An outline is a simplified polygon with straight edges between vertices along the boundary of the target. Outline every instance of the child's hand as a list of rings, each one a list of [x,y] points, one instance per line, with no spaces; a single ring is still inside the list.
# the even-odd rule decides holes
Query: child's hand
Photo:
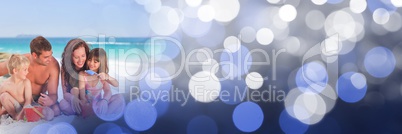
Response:
[[[105,81],[109,80],[109,75],[105,73],[101,72],[103,73],[99,73],[98,76],[101,80]]]

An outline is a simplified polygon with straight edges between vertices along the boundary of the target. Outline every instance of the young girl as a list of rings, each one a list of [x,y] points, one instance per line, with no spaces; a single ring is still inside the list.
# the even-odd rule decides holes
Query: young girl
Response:
[[[98,116],[108,114],[117,114],[121,113],[124,109],[124,102],[123,97],[119,94],[112,95],[110,88],[110,85],[117,87],[118,83],[116,79],[113,78],[108,75],[108,65],[106,53],[104,49],[100,48],[95,48],[90,51],[87,59],[87,63],[88,69],[96,73],[95,75],[91,75],[85,72],[86,71],[81,71],[79,77],[79,92],[80,98],[84,108],[83,107],[82,115],[85,117],[91,115],[91,108]],[[102,98],[101,94],[102,89],[104,93]]]

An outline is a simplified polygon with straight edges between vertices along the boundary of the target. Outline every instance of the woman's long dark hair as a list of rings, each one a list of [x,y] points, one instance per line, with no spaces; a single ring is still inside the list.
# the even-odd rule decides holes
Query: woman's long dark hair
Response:
[[[78,80],[78,73],[86,68],[87,68],[86,60],[83,67],[77,70],[76,71],[75,66],[72,60],[72,55],[74,51],[81,47],[84,47],[86,55],[88,58],[89,51],[89,47],[87,43],[83,40],[78,38],[76,38],[69,41],[64,49],[64,50],[62,54],[62,60],[61,62],[62,66],[61,68],[64,73],[64,76],[65,84],[64,86],[66,86],[68,90],[72,88]],[[73,83],[70,83],[70,80],[77,81]]]

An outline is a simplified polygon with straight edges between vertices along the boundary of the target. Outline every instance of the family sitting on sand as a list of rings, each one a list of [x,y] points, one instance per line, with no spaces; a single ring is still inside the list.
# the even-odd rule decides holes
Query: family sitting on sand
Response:
[[[0,63],[0,77],[8,74],[11,76],[0,84],[0,115],[7,114],[17,121],[24,118],[24,109],[39,106],[43,108],[42,113],[46,120],[50,120],[55,116],[62,114],[69,115],[79,115],[87,117],[96,113],[97,115],[108,114],[112,114],[118,112],[123,111],[124,107],[124,100],[121,94],[111,95],[110,85],[117,87],[119,82],[108,75],[108,63],[105,50],[101,48],[95,48],[91,50],[86,42],[78,38],[70,40],[67,44],[62,55],[61,69],[58,62],[52,55],[52,47],[48,40],[41,36],[33,39],[30,44],[30,54],[12,54],[9,59]],[[61,72],[61,85],[63,92],[63,99],[58,103],[58,92],[59,76]],[[103,97],[101,92],[103,89]]]

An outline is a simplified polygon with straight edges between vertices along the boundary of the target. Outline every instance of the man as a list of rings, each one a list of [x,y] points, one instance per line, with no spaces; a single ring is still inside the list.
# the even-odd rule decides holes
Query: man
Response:
[[[30,61],[31,64],[29,65],[27,78],[31,81],[32,92],[32,96],[33,100],[43,106],[50,107],[53,111],[55,116],[60,115],[60,110],[57,102],[58,98],[57,90],[58,86],[60,69],[59,63],[57,61],[52,55],[52,47],[48,40],[41,36],[38,36],[31,41],[30,46],[31,54],[24,54]],[[8,60],[0,63],[0,76],[2,76],[9,73],[7,67]]]

